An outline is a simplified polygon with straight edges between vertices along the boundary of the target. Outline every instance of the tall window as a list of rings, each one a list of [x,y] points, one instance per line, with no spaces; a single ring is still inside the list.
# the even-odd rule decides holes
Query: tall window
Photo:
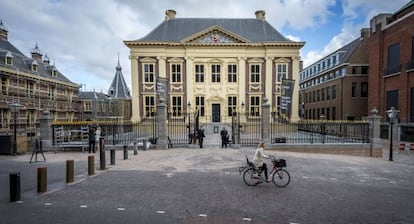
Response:
[[[212,82],[220,82],[220,65],[218,64],[215,64],[211,65],[211,72],[212,78]]]
[[[388,47],[388,59],[387,70],[387,74],[391,74],[396,73],[400,71],[400,46],[399,42]]]
[[[321,91],[321,101],[325,101],[325,88],[322,88]]]
[[[228,116],[232,116],[233,112],[236,112],[237,102],[237,97],[235,96],[229,96],[228,99]]]
[[[336,120],[336,107],[332,107],[332,119],[335,120]]]
[[[204,82],[204,65],[195,65],[195,82]]]
[[[0,94],[3,95],[8,95],[8,79],[6,77],[2,77],[1,80],[1,84],[0,82],[1,88],[1,90]]]
[[[26,84],[26,96],[30,98],[33,98],[34,96],[34,83],[29,81],[27,81]]]
[[[84,111],[92,111],[92,102],[90,101],[85,101],[84,104]]]
[[[329,100],[331,99],[331,87],[326,87],[326,99]]]
[[[144,100],[145,104],[144,106],[145,110],[144,113],[146,117],[153,117],[155,113],[155,97],[153,96],[145,96],[145,102]]]
[[[8,55],[9,53],[7,53],[5,59],[5,64],[8,65],[12,65],[13,63],[12,57],[13,58],[11,55],[12,54]]]
[[[260,82],[260,65],[258,64],[254,64],[250,66],[250,82]]]
[[[144,82],[150,83],[154,82],[154,64],[144,64]]]
[[[388,110],[392,107],[394,107],[394,109],[398,110],[399,102],[399,98],[398,100],[399,94],[399,90],[397,89],[398,90],[394,90],[388,91],[386,93],[386,109]]]
[[[182,110],[182,96],[172,96],[172,110],[173,114],[172,114],[174,117],[179,116],[181,116]]]
[[[259,116],[260,114],[260,97],[258,96],[251,96],[250,99],[250,115],[253,116]]]
[[[8,110],[4,109],[0,109],[0,128],[9,128]]]
[[[361,82],[361,97],[368,97],[368,82]]]
[[[33,110],[28,110],[26,114],[27,114],[27,126],[32,128],[35,127],[35,119],[36,121],[35,111]]]
[[[284,79],[286,79],[287,75],[287,64],[277,64],[277,81],[280,82]]]
[[[357,88],[357,83],[356,82],[352,82],[352,88],[351,86],[352,90],[351,88],[352,96],[352,97],[356,97],[358,95],[356,94]]]
[[[205,116],[205,107],[204,96],[196,96],[195,99],[196,104],[196,108],[198,109],[200,114],[198,115],[203,116]]]
[[[49,95],[49,100],[55,100],[55,94],[56,90],[55,87],[49,87],[49,93],[48,97]]]
[[[32,65],[32,70],[33,72],[37,72],[38,70],[38,64],[35,62],[33,62]]]
[[[181,81],[181,64],[172,64],[171,67],[171,82],[174,83],[180,83]]]
[[[332,87],[332,99],[336,99],[336,85],[335,85],[333,86]]]
[[[229,64],[231,65],[228,65],[228,82],[237,82],[237,65],[233,64]]]
[[[319,102],[320,100],[320,90],[317,90],[317,97],[316,101]]]

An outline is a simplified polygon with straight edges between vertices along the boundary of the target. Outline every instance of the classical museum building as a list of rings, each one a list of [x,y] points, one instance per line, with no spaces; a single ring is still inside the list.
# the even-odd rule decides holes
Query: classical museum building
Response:
[[[231,116],[234,111],[246,112],[252,117],[259,116],[263,100],[267,97],[273,112],[278,113],[281,100],[281,88],[282,80],[294,80],[293,90],[289,120],[298,120],[299,60],[299,50],[304,46],[304,42],[297,42],[287,39],[265,20],[265,12],[261,10],[255,13],[256,18],[176,18],[175,10],[167,10],[165,20],[147,35],[143,38],[124,42],[130,49],[132,92],[132,121],[138,121],[145,117],[151,117],[161,96],[166,99],[168,110],[172,116],[181,116],[186,111],[199,111],[201,122],[206,123],[214,122],[221,123],[227,123],[231,121]],[[157,94],[156,88],[160,84],[166,86],[164,93]]]

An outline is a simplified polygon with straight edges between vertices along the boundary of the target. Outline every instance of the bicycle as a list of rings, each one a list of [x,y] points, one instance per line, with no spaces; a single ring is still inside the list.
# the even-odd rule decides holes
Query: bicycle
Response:
[[[287,186],[290,182],[290,173],[282,167],[286,167],[286,161],[283,159],[278,159],[271,155],[271,160],[273,165],[272,169],[269,174],[272,176],[272,181],[275,186],[282,188]],[[249,161],[248,157],[246,155],[246,161],[248,166],[238,168],[240,175],[243,171],[243,180],[246,185],[251,186],[255,186],[264,182],[269,183],[265,179],[264,175],[261,175],[263,171],[261,168],[256,168],[253,163]]]

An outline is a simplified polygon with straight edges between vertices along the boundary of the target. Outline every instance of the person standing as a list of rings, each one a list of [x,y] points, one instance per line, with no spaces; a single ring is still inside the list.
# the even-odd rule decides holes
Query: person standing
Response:
[[[202,126],[198,129],[197,134],[197,136],[199,143],[200,148],[203,148],[203,140],[205,136],[203,127]]]
[[[225,147],[223,148],[227,148],[228,138],[228,133],[226,129],[224,128],[226,127],[223,127],[220,133],[221,137],[221,143],[222,141],[221,148]]]
[[[96,135],[96,127],[94,125],[90,125],[88,129],[89,129],[88,132],[89,148],[89,152],[90,154],[92,150],[94,154],[95,152]]]

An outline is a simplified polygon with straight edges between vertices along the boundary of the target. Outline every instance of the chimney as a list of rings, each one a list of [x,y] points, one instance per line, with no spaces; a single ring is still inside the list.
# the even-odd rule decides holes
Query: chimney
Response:
[[[265,19],[265,11],[263,10],[259,10],[255,12],[256,18],[257,19],[264,21]]]
[[[31,50],[32,59],[36,60],[38,62],[42,62],[42,54],[39,48],[38,47],[37,43],[35,46],[36,47]]]
[[[8,38],[8,31],[6,27],[4,25],[1,19],[0,21],[0,39],[6,40],[7,42]]]
[[[171,9],[167,9],[169,10],[166,10],[165,15],[166,13],[165,20],[167,21],[171,19],[174,19],[176,15],[176,11]]]
[[[361,31],[361,38],[366,39],[370,37],[370,28],[362,28]]]

